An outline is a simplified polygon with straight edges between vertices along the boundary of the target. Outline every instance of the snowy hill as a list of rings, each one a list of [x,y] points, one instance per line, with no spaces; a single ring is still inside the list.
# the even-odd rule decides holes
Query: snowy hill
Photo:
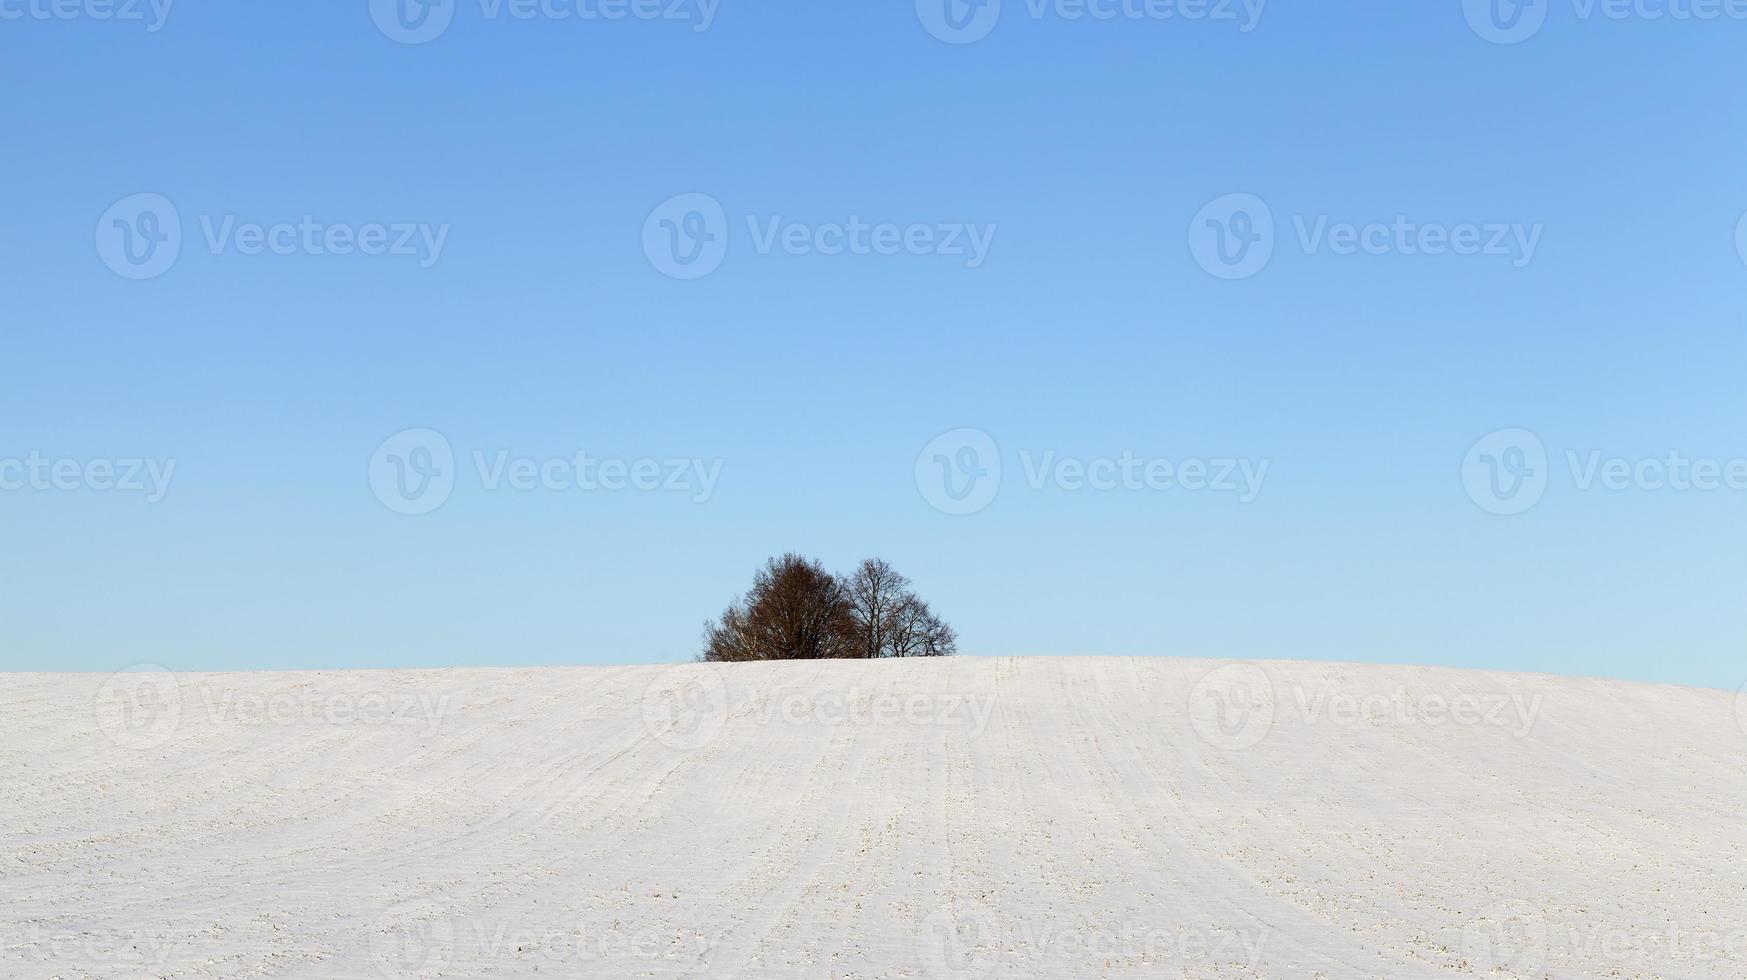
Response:
[[[242,674],[0,675],[0,975],[8,977],[750,977],[980,979],[998,977],[1747,977],[1747,741],[1735,697],[1721,692],[1523,675],[1396,667],[1139,659],[957,659],[616,668]]]

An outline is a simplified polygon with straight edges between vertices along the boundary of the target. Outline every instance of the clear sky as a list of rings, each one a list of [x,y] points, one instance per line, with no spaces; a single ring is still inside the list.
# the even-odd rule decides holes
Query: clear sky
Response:
[[[0,669],[224,669],[660,662],[694,657],[700,631],[771,553],[798,549],[840,569],[877,554],[907,572],[975,654],[1144,654],[1437,663],[1739,687],[1747,677],[1747,477],[1744,405],[1747,175],[1747,10],[1654,0],[1619,9],[1582,0],[1329,4],[1005,0],[1004,4],[458,0],[432,5],[0,0],[0,172],[9,191],[0,240]]]

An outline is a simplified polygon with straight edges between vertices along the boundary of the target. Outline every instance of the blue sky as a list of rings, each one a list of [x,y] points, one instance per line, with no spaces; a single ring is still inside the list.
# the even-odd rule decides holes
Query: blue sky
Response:
[[[1437,663],[1737,687],[1747,680],[1747,486],[1726,476],[1747,454],[1742,392],[1747,133],[1739,94],[1747,21],[1648,0],[1632,9],[1543,0],[1522,19],[1469,4],[1093,4],[1015,0],[980,8],[902,4],[459,2],[400,12],[364,1],[284,7],[180,1],[168,9],[4,0],[0,30],[6,187],[0,403],[0,669],[224,669],[654,662],[690,659],[700,633],[769,553],[798,549],[841,569],[874,554],[896,563],[979,654],[1141,654]],[[1714,490],[1656,477],[1671,453],[1715,467]],[[173,213],[180,242],[146,252]]]

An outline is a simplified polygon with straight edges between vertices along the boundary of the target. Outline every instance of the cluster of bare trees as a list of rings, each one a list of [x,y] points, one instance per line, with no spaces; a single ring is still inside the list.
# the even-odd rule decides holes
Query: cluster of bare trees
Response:
[[[730,606],[719,620],[706,623],[702,660],[713,662],[807,659],[847,659],[954,655],[957,634],[911,591],[909,581],[882,559],[865,560],[850,577],[835,576],[816,562],[791,553],[770,560],[757,573],[750,593]]]

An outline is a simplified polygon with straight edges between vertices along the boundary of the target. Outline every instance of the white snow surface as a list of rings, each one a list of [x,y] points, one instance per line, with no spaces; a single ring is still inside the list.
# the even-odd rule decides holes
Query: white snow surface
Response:
[[[224,674],[0,674],[0,978],[748,977],[784,978],[1623,977],[1747,978],[1747,710],[1728,692],[1547,676],[1404,667],[1133,658],[966,658],[635,667]]]

